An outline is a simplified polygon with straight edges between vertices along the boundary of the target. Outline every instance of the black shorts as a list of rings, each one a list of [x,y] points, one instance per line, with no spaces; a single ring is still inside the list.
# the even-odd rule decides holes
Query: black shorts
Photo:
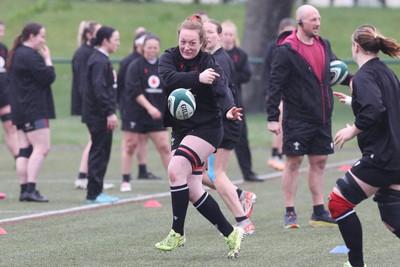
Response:
[[[1,86],[0,87],[0,108],[2,108],[10,104],[9,101],[8,95],[7,94],[5,90],[6,89]]]
[[[282,150],[283,154],[296,156],[309,155],[325,155],[332,154],[334,150],[331,131],[331,124],[330,122],[323,125],[303,121],[288,119],[284,119],[282,129],[283,127],[283,145]]]
[[[172,151],[178,148],[184,137],[188,135],[192,135],[200,138],[211,144],[213,147],[217,149],[220,145],[223,137],[223,130],[222,125],[221,127],[215,128],[200,129],[196,129],[184,131],[172,131],[171,136],[171,149]]]
[[[368,157],[370,156],[365,156],[359,160],[354,164],[350,170],[355,176],[364,182],[374,187],[385,187],[389,186],[393,184],[400,184],[400,171],[390,171],[378,168],[378,167],[368,162]]]
[[[26,133],[29,132],[36,130],[42,129],[49,128],[49,120],[47,119],[38,119],[40,120],[36,120],[36,121],[23,124],[16,125],[17,129],[20,130],[21,130]]]
[[[121,131],[127,131],[136,133],[145,134],[150,132],[165,131],[168,129],[164,127],[163,126],[161,121],[160,125],[146,125],[129,121],[122,121]]]
[[[238,142],[230,140],[231,139],[226,139],[224,138],[218,148],[222,148],[224,149],[231,150],[235,149],[236,146]]]

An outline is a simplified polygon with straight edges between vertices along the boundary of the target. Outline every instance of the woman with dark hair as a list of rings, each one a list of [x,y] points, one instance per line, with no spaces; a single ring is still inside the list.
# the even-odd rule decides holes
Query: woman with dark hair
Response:
[[[48,199],[40,195],[39,191],[36,190],[36,184],[39,173],[51,146],[49,120],[55,118],[55,111],[52,93],[50,85],[55,81],[55,74],[50,55],[50,51],[45,44],[46,31],[44,27],[37,23],[29,23],[23,29],[20,35],[15,38],[14,44],[9,54],[7,61],[7,67],[9,75],[10,89],[13,92],[9,95],[11,100],[12,120],[18,129],[19,152],[16,162],[16,167],[21,189],[19,201],[48,202]]]
[[[130,186],[132,160],[133,156],[139,145],[141,134],[146,134],[151,138],[155,146],[161,157],[164,167],[167,169],[171,156],[167,129],[164,127],[162,122],[166,96],[165,89],[159,78],[158,69],[158,56],[160,49],[160,41],[158,37],[152,34],[147,34],[143,44],[143,55],[130,63],[126,72],[125,88],[121,97],[121,102],[124,107],[121,112],[123,137],[121,151],[121,157],[122,183],[120,189],[121,193],[131,191],[131,184]]]
[[[86,78],[86,64],[91,54],[94,50],[90,42],[95,36],[97,31],[101,26],[101,24],[93,21],[82,21],[79,26],[77,41],[78,41],[78,48],[75,52],[72,59],[72,79],[71,102],[71,114],[81,116],[82,114],[82,96],[84,81]],[[80,164],[78,177],[74,182],[75,188],[82,189],[87,189],[88,156],[91,144],[91,140],[90,139],[83,151]]]
[[[400,239],[400,143],[399,139],[400,133],[400,124],[399,120],[400,108],[400,82],[395,74],[384,62],[379,59],[379,50],[393,58],[400,58],[400,44],[394,40],[383,36],[373,25],[362,25],[356,29],[352,36],[352,55],[360,70],[353,76],[351,91],[352,95],[351,104],[355,118],[354,124],[338,131],[335,136],[335,144],[342,148],[346,142],[356,137],[362,156],[343,177],[337,180],[335,187],[330,195],[329,208],[333,218],[337,221],[340,232],[348,249],[348,261],[343,266],[365,266],[363,255],[363,240],[362,227],[358,216],[354,208],[362,201],[374,195],[373,199],[378,205],[382,222],[395,235]],[[345,95],[336,95],[341,99],[345,102]]]
[[[118,201],[118,198],[109,196],[102,192],[103,188],[104,178],[111,153],[113,130],[118,127],[118,120],[116,114],[116,107],[117,103],[116,94],[116,76],[112,64],[109,59],[109,54],[115,52],[120,44],[119,39],[119,32],[113,28],[106,26],[102,26],[97,32],[96,37],[92,39],[92,44],[97,47],[92,53],[88,60],[83,95],[82,121],[86,124],[91,136],[92,144],[89,152],[88,167],[87,203],[112,203]]]
[[[210,54],[202,51],[207,43],[204,27],[199,16],[193,16],[183,22],[178,29],[178,46],[167,50],[160,58],[159,69],[159,75],[169,94],[177,88],[190,88],[196,100],[196,110],[191,118],[184,120],[179,120],[173,117],[167,108],[164,113],[164,126],[172,128],[172,158],[168,166],[168,171],[171,194],[173,217],[172,228],[167,237],[154,245],[158,250],[170,251],[182,245],[187,241],[184,232],[184,225],[189,201],[193,203],[194,207],[222,233],[229,248],[228,258],[236,258],[240,250],[241,241],[244,235],[243,229],[231,225],[222,213],[216,201],[202,187],[202,171],[204,162],[219,146],[223,138],[222,117],[232,120],[241,120],[241,109],[234,106],[232,94],[228,86],[228,82],[221,68]]]

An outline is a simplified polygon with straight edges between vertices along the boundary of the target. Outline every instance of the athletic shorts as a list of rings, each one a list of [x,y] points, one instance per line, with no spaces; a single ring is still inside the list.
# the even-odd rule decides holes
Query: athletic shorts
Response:
[[[350,170],[355,176],[364,182],[374,187],[386,187],[393,184],[400,184],[400,171],[390,171],[378,168],[378,167],[372,164],[368,161],[369,156],[365,156],[359,160],[354,164]]]
[[[221,148],[225,149],[230,150],[236,149],[235,148],[238,142],[228,139],[226,139],[224,138],[221,143],[219,147],[217,148]]]
[[[163,128],[162,124],[158,125],[146,125],[129,121],[122,121],[121,131],[127,131],[136,133],[145,134],[150,132],[165,131],[168,129],[164,127]]]
[[[190,135],[192,135],[200,138],[211,144],[214,148],[218,148],[220,146],[223,136],[223,130],[222,125],[221,127],[215,128],[200,129],[196,129],[184,131],[172,131],[171,136],[171,150],[176,150],[179,146],[185,136]]]
[[[282,129],[283,127],[283,143],[282,150],[283,154],[288,155],[298,156],[307,155],[325,155],[332,154],[334,150],[331,131],[331,123],[327,123],[323,125],[302,121],[290,119],[284,119]]]
[[[36,120],[36,121],[23,124],[16,125],[17,129],[20,130],[21,130],[26,133],[29,132],[41,129],[44,129],[49,128],[49,123],[48,119],[38,119],[40,120]]]

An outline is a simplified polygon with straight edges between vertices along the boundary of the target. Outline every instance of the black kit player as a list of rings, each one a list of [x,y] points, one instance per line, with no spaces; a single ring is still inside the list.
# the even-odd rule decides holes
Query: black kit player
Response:
[[[154,245],[158,250],[170,251],[186,243],[184,228],[189,201],[193,203],[195,208],[222,233],[229,248],[228,258],[234,258],[238,255],[244,232],[241,228],[233,227],[226,219],[213,197],[204,190],[202,183],[202,171],[204,162],[218,147],[222,140],[223,132],[221,117],[225,116],[233,121],[241,118],[241,109],[234,107],[233,99],[222,71],[210,54],[202,51],[207,42],[200,16],[193,16],[182,22],[178,29],[178,46],[167,50],[160,58],[159,69],[160,77],[166,88],[168,94],[178,88],[190,88],[196,99],[196,110],[191,118],[184,120],[178,120],[171,115],[167,109],[164,115],[164,126],[172,126],[172,143],[171,147],[173,155],[168,167],[168,171],[171,194],[173,219],[172,228],[167,237]]]
[[[147,134],[152,140],[161,157],[164,167],[167,169],[171,156],[167,129],[163,125],[163,113],[165,109],[165,103],[166,95],[165,88],[160,80],[158,72],[158,56],[160,49],[160,41],[158,37],[152,34],[147,34],[143,43],[143,55],[130,63],[126,71],[124,89],[120,97],[121,113],[123,137],[121,152],[121,160],[122,182],[120,189],[121,192],[128,192],[132,190],[130,185],[132,160],[133,156],[139,145],[141,134]]]
[[[222,37],[224,49],[232,59],[234,63],[235,71],[237,94],[238,101],[237,104],[239,107],[243,107],[242,94],[242,85],[250,80],[252,75],[248,59],[248,56],[245,51],[238,47],[237,32],[236,26],[233,22],[228,20],[222,23],[223,32]],[[244,110],[242,110],[243,115],[240,130],[239,140],[235,147],[235,152],[244,180],[251,182],[258,182],[265,181],[257,176],[252,169],[252,163],[250,147],[249,148],[248,132]]]
[[[362,25],[354,31],[352,38],[352,55],[359,68],[352,80],[352,98],[351,105],[355,119],[353,125],[348,124],[346,128],[339,130],[335,137],[335,144],[343,147],[344,143],[356,137],[362,156],[343,177],[337,180],[335,187],[330,195],[329,207],[332,217],[336,219],[342,236],[348,249],[348,261],[343,265],[348,267],[352,266],[359,267],[365,266],[363,255],[363,238],[362,227],[358,215],[354,209],[359,203],[375,194],[373,200],[377,203],[382,221],[391,232],[400,238],[400,125],[399,117],[400,111],[400,83],[397,77],[378,56],[380,51],[394,58],[400,58],[400,44],[394,40],[383,36],[373,25]]]
[[[12,124],[11,115],[11,107],[9,101],[9,93],[7,81],[6,65],[8,50],[6,46],[1,42],[4,36],[5,30],[5,26],[4,22],[0,20],[0,117],[5,133],[5,138],[6,144],[10,152],[15,159],[18,154],[18,149],[19,151],[18,143],[17,128]]]

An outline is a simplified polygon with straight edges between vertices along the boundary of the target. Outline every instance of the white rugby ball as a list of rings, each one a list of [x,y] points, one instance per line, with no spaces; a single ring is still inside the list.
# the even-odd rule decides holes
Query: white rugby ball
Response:
[[[188,89],[181,88],[173,90],[168,97],[168,108],[173,117],[174,117],[179,120],[185,120],[191,117],[194,113],[196,109],[196,103],[195,99],[193,95]]]
[[[331,62],[330,63],[330,85],[332,86],[342,83],[346,78],[348,74],[348,67],[343,61],[339,60],[335,60]]]

